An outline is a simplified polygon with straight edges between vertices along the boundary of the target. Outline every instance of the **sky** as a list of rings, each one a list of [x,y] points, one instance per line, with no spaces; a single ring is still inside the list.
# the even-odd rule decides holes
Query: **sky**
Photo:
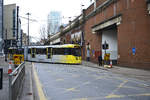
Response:
[[[46,20],[47,22],[47,16],[50,11],[57,11],[61,12],[62,18],[62,23],[66,23],[65,24],[69,22],[69,18],[70,16],[72,21],[75,17],[75,16],[79,16],[81,13],[81,9],[87,8],[91,3],[91,0],[4,0],[4,5],[16,3],[19,7],[20,13],[19,11],[19,16],[26,17],[27,17],[26,13],[31,13],[30,18],[31,19],[36,20],[34,21],[30,21],[30,36],[34,37],[32,41],[38,41],[40,38],[40,33],[39,35],[40,27],[47,24]],[[27,20],[23,18],[19,17],[21,18],[21,22],[22,28],[25,34],[26,32],[27,34]],[[83,5],[85,6],[80,6]]]

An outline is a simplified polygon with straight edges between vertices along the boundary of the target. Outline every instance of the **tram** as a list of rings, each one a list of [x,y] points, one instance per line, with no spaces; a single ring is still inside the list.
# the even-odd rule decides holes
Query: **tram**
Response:
[[[39,46],[29,46],[24,49],[28,49],[23,51],[27,51],[27,53],[23,55],[25,55],[27,54],[27,58],[25,58],[29,61],[42,62],[59,63],[72,64],[81,64],[81,49],[80,45],[76,44],[66,44],[62,45],[55,45]]]

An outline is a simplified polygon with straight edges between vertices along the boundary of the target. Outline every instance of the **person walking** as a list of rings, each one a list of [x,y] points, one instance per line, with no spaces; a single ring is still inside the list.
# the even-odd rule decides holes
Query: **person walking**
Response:
[[[86,46],[87,52],[86,57],[87,61],[90,61],[90,44],[88,42]]]
[[[99,56],[98,57],[99,66],[102,66],[102,56],[101,55]]]

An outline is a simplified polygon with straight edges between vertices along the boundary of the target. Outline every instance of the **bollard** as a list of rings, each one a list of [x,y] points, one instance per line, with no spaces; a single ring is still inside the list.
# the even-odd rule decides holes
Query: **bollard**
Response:
[[[12,62],[9,62],[8,74],[10,74],[12,71],[12,65],[11,67]]]
[[[112,68],[112,59],[110,62],[110,66],[109,64],[110,68]]]
[[[0,89],[4,88],[3,87],[3,70],[4,69],[0,68]]]

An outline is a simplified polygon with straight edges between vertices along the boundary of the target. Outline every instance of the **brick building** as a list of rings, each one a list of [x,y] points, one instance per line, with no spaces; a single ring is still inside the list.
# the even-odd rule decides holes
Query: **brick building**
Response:
[[[147,10],[147,5],[148,5],[145,0],[97,0],[96,7],[97,8],[94,8],[94,4],[85,10],[86,21],[84,25],[85,37],[85,43],[89,42],[91,46],[91,55],[92,61],[96,62],[97,60],[95,57],[96,52],[100,51],[104,56],[104,50],[102,50],[102,44],[106,41],[109,45],[109,49],[105,52],[110,53],[110,60],[116,60],[118,64],[119,65],[137,67],[146,68],[150,69],[149,64],[150,66],[150,51],[149,53],[150,47],[150,33],[150,28],[148,28],[150,25],[150,18],[149,14]]]
[[[150,1],[148,0],[96,0],[96,2],[89,6],[87,9],[83,10],[82,18],[82,22],[79,18],[78,21],[81,22],[81,23],[76,26],[65,32],[65,27],[62,32],[61,37],[65,38],[67,37],[66,33],[73,33],[73,29],[74,30],[82,24],[82,28],[79,30],[82,30],[82,34],[84,41],[83,40],[84,45],[82,46],[83,54],[83,59],[86,59],[86,46],[89,42],[90,48],[91,61],[97,63],[97,59],[99,55],[103,55],[102,56],[104,60],[104,56],[105,52],[110,54],[110,60],[111,60],[119,65],[123,66],[134,67],[139,68],[150,69],[150,27]],[[102,49],[102,44],[103,44],[106,43],[110,46],[109,47],[106,51]]]

